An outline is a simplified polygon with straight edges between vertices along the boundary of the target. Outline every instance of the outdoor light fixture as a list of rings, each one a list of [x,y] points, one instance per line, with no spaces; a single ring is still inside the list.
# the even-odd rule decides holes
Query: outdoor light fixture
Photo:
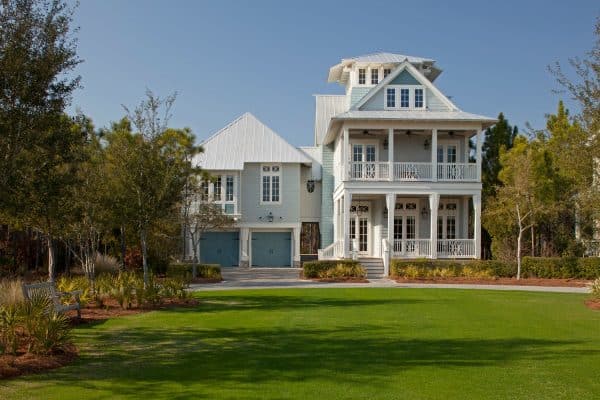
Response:
[[[389,146],[389,143],[387,138],[385,138],[383,142],[383,146],[384,150],[387,150]]]
[[[406,133],[406,135],[410,136],[411,135],[411,131],[409,130],[407,130]]]
[[[269,212],[269,214],[267,216],[267,221],[269,222],[273,222],[274,218],[273,214],[271,213],[273,212]]]
[[[429,212],[427,208],[425,207],[423,207],[421,211],[421,215],[424,219],[425,218],[428,216]]]
[[[454,136],[454,131],[449,131],[448,134],[450,136]]]
[[[424,144],[424,149],[427,150],[430,148],[430,143],[428,139],[425,139]]]
[[[306,185],[308,193],[313,193],[315,189],[315,183],[314,179],[309,179]]]

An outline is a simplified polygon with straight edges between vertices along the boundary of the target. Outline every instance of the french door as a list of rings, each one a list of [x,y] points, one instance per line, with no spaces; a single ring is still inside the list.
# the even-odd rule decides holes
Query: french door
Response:
[[[349,232],[349,236],[351,245],[355,239],[357,239],[358,245],[358,253],[361,255],[368,255],[370,251],[369,237],[370,223],[369,205],[353,205],[351,208]]]
[[[415,254],[418,250],[418,245],[417,240],[418,236],[417,211],[416,203],[412,202],[408,202],[404,203],[397,203],[395,207],[394,226],[394,251],[406,254]]]
[[[457,166],[458,156],[458,144],[455,142],[438,143],[437,155],[438,171],[438,179],[451,180],[460,179],[461,169]]]
[[[375,144],[366,144],[354,143],[352,146],[352,179],[371,179],[375,178],[376,168],[377,150]]]

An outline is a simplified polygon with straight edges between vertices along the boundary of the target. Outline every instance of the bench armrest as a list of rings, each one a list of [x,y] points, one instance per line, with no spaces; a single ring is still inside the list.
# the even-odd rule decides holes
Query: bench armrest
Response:
[[[57,294],[62,295],[69,295],[71,296],[78,301],[79,301],[79,297],[80,297],[83,291],[81,290],[73,290],[75,291],[63,292],[57,292]]]

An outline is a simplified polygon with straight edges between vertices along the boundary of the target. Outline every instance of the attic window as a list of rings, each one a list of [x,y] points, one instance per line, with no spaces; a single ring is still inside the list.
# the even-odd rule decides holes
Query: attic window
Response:
[[[388,76],[391,72],[391,69],[387,68],[386,67],[383,71],[383,76],[384,78]]]
[[[378,84],[379,76],[379,70],[377,69],[372,69],[371,72],[371,84],[375,85]]]
[[[360,85],[364,85],[366,82],[366,69],[359,69],[358,78],[358,82]]]
[[[423,97],[423,89],[421,88],[416,88],[414,94],[414,107],[417,108],[423,108],[424,104]]]

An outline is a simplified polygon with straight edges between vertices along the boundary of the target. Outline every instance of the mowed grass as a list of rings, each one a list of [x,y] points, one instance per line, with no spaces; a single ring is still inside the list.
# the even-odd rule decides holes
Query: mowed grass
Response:
[[[429,289],[364,289],[298,289],[214,292],[196,294],[203,304],[196,308],[154,312],[110,320],[100,324],[79,328],[74,332],[82,354],[76,364],[48,373],[0,382],[0,399],[185,399],[600,399],[600,313],[583,307],[584,295],[541,293]]]

